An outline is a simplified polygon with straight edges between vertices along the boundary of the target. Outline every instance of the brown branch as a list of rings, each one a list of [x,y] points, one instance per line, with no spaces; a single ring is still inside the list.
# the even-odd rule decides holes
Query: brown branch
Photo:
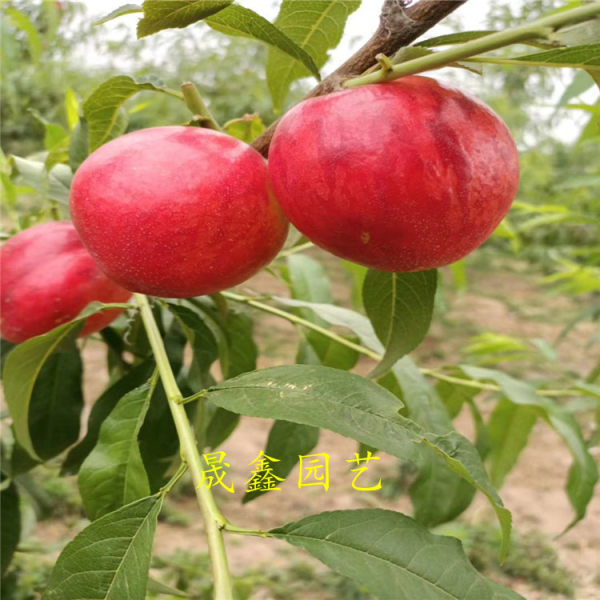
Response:
[[[307,94],[306,98],[323,95],[339,90],[343,81],[361,74],[376,63],[375,55],[382,53],[391,57],[401,47],[408,45],[461,5],[468,0],[421,0],[417,3],[407,7],[405,0],[385,0],[381,14],[379,27],[369,41],[335,71],[328,76]],[[275,122],[253,142],[252,146],[266,157],[277,123]]]

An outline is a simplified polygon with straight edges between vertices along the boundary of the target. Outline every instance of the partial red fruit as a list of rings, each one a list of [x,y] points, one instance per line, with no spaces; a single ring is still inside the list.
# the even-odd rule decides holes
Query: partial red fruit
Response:
[[[134,291],[164,297],[190,297],[217,292],[243,282],[272,260],[284,243],[288,224],[270,189],[266,162],[254,149],[235,138],[207,129],[175,126],[151,128],[134,132],[107,143],[88,157],[76,172],[71,189],[70,204],[73,221],[84,243],[105,272],[117,282]]]
[[[104,275],[81,242],[73,225],[68,222],[49,222],[29,228],[12,237],[0,250],[0,305],[1,309],[0,332],[3,338],[14,343],[20,343],[32,337],[43,334],[76,317],[90,302],[97,301],[105,303],[128,301],[131,294]],[[84,336],[104,328],[120,314],[123,310],[108,310],[88,318],[79,336]]]
[[[277,128],[269,153],[269,169],[276,197],[291,222],[314,243],[343,258],[383,271],[408,272],[443,266],[458,260],[473,251],[487,239],[506,214],[517,191],[519,180],[518,154],[510,133],[499,117],[484,104],[432,79],[423,77],[406,77],[394,82],[365,86],[303,101],[284,116]]]

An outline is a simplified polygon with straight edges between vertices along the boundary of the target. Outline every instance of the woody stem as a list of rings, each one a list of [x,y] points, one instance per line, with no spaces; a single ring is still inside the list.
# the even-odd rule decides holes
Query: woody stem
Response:
[[[227,522],[217,506],[211,491],[204,483],[202,473],[202,464],[194,433],[182,402],[183,398],[170,365],[163,341],[146,295],[135,293],[134,297],[140,309],[142,319],[153,353],[177,431],[184,459],[189,468],[196,491],[197,499],[204,519],[214,579],[214,600],[234,600],[233,589],[222,532]]]

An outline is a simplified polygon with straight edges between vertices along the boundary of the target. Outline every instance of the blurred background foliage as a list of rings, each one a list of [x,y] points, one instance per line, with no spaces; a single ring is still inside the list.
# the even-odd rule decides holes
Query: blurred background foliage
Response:
[[[444,276],[436,315],[446,334],[466,343],[450,358],[484,366],[503,364],[507,371],[556,374],[562,370],[557,345],[579,321],[600,321],[600,102],[593,78],[584,71],[486,66],[482,77],[453,68],[438,75],[481,97],[502,116],[519,144],[522,173],[520,191],[510,213],[484,248],[451,268]],[[71,175],[68,150],[76,136],[82,103],[101,82],[120,73],[143,79],[157,77],[174,90],[186,79],[195,82],[219,123],[257,112],[266,125],[276,118],[263,74],[267,48],[251,40],[227,37],[200,25],[133,41],[130,28],[116,21],[107,26],[93,26],[85,3],[55,1],[0,0],[1,76],[0,120],[1,126],[0,178],[2,194],[2,228],[6,235],[53,216],[66,217],[66,206],[55,199],[67,193]],[[563,333],[555,340],[468,329],[461,324],[451,331],[445,319],[447,290],[459,292],[470,285],[470,276],[494,269],[531,273],[543,292],[570,296],[580,313],[565,315]],[[126,103],[126,130],[188,122],[191,115],[183,102],[163,94],[142,91]],[[555,564],[555,558],[536,542],[512,570],[523,578],[523,568],[545,582],[546,588],[571,595],[569,579]],[[555,0],[527,0],[515,9],[515,3],[490,2],[485,28],[501,30],[519,21],[529,20],[565,5]],[[490,562],[484,549],[497,543],[486,531],[464,534],[472,558]],[[262,574],[274,597],[288,598],[281,590],[292,589],[295,580],[305,581],[305,574],[292,573],[287,580],[282,574]],[[190,557],[157,566],[172,571],[174,582],[201,577],[200,573],[181,573]],[[363,598],[361,590],[339,590],[344,582],[334,578],[328,583],[329,597]],[[600,381],[600,361],[596,357],[592,371],[566,374],[572,380]],[[294,105],[313,84],[308,79],[294,83],[287,105]],[[39,583],[13,576],[26,591],[12,593],[14,599],[39,597],[30,593]],[[25,554],[17,569],[39,579],[40,590],[48,574],[36,572]],[[454,32],[464,29],[459,11],[446,22]],[[600,345],[598,332],[585,342],[594,357]],[[583,411],[589,423],[590,403],[572,403],[573,411]],[[589,435],[589,444],[598,443],[598,428]],[[281,353],[281,340],[275,340],[274,352]],[[61,505],[70,493],[60,489]],[[500,289],[505,301],[512,292]],[[427,347],[419,351],[426,359]]]

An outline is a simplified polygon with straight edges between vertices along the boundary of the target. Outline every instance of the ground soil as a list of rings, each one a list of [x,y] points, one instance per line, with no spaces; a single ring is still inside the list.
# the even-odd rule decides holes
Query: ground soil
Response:
[[[475,267],[470,273],[469,287],[463,293],[447,292],[446,302],[448,309],[437,321],[417,354],[421,365],[455,364],[465,358],[459,353],[468,337],[482,331],[553,341],[569,319],[582,306],[565,296],[550,295],[540,291],[539,278],[525,265],[500,266],[488,269]],[[352,458],[357,443],[324,431],[316,451],[330,454],[331,484],[328,492],[319,487],[298,489],[296,468],[279,491],[270,493],[245,506],[240,503],[244,484],[251,470],[249,464],[264,446],[269,427],[266,421],[244,417],[240,426],[224,446],[231,468],[228,479],[235,484],[236,494],[218,491],[218,498],[227,517],[245,527],[269,528],[320,511],[350,508],[382,507],[411,512],[407,498],[386,499],[381,492],[359,492],[352,489],[346,459]],[[553,538],[563,531],[573,516],[564,489],[570,456],[559,438],[545,424],[538,424],[532,434],[530,442],[501,491],[502,498],[513,514],[515,529],[520,531],[539,530]],[[600,596],[600,497],[596,495],[583,522],[564,535],[551,541],[562,562],[571,572],[577,589],[575,600],[597,600]],[[282,542],[246,537],[227,537],[233,573],[239,573],[264,565],[284,567],[306,556]],[[162,555],[181,548],[202,552],[205,548],[202,525],[192,497],[177,499],[176,508],[189,513],[189,524],[182,527],[160,522],[156,538],[155,551]],[[256,331],[262,353],[260,367],[289,363],[293,358],[297,336],[290,324],[275,318],[260,317]],[[560,364],[549,367],[563,373],[588,373],[598,358],[585,346],[598,327],[588,322],[575,327],[559,347]],[[93,399],[104,383],[104,356],[92,342],[86,350],[86,396]],[[383,454],[369,475],[374,482],[381,476],[385,485],[397,472],[397,460]],[[478,497],[462,518],[467,522],[492,521],[494,516],[483,498]],[[538,591],[522,581],[504,579],[505,583],[530,600],[551,600],[562,597]],[[38,524],[36,535],[49,541],[74,535],[51,520]],[[266,273],[247,284],[249,289],[285,294],[285,289]],[[348,290],[344,274],[335,269],[332,274],[335,300],[345,302]],[[457,428],[468,436],[472,434],[470,418],[464,413],[456,421]],[[253,596],[254,600],[267,600],[262,592]],[[482,410],[489,413],[490,405],[482,400]],[[357,368],[363,371],[370,366],[366,362]],[[528,370],[529,374],[541,368],[535,365]]]

